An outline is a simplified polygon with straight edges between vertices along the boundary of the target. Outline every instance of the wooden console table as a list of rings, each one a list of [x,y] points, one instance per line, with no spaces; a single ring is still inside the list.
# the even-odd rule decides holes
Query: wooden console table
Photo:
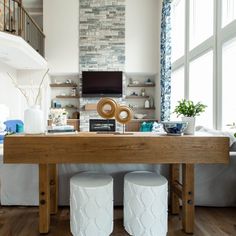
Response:
[[[194,229],[194,164],[229,163],[229,138],[225,137],[205,136],[159,136],[149,133],[135,133],[128,135],[98,134],[93,133],[81,133],[71,135],[13,135],[5,137],[4,146],[4,163],[16,163],[39,164],[39,233],[48,233],[50,226],[50,213],[54,215],[57,211],[57,196],[58,181],[56,164],[63,163],[120,163],[171,164],[170,173],[172,213],[179,213],[179,197],[182,201],[182,218],[183,228],[186,233],[193,233]],[[179,166],[182,165],[182,183],[179,182],[180,177]]]

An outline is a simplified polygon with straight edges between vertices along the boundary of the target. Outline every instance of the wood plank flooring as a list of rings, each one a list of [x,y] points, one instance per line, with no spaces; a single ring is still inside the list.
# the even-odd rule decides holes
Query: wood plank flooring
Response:
[[[195,236],[236,236],[236,208],[218,208],[196,207]],[[38,236],[38,207],[0,207],[0,236]],[[70,232],[69,217],[69,207],[59,208],[59,211],[57,215],[51,217],[51,227],[48,236],[71,236]],[[178,216],[169,216],[169,229],[168,236],[187,236],[181,229],[181,222]],[[112,236],[128,236],[123,229],[122,218],[123,213],[122,208],[115,208],[115,227]]]

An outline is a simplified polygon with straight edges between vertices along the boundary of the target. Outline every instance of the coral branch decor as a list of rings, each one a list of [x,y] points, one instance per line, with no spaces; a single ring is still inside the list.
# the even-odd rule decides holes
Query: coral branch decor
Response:
[[[40,95],[44,80],[45,80],[47,73],[48,75],[49,69],[46,69],[48,70],[44,73],[36,93],[34,96],[33,89],[34,85],[31,85],[31,98],[29,93],[28,95],[26,91],[26,90],[20,86],[15,78],[9,73],[7,73],[13,84],[20,92],[25,98],[28,106],[36,106],[39,101]],[[33,101],[31,104],[31,100]]]

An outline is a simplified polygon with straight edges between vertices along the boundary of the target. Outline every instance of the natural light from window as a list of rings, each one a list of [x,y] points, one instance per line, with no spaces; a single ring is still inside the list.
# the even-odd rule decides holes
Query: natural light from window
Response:
[[[236,99],[234,99],[236,84],[236,0],[181,0],[182,8],[181,8],[180,1],[174,0],[172,3],[174,11],[179,12],[174,14],[175,18],[179,13],[184,11],[181,17],[172,24],[173,37],[172,49],[174,53],[172,60],[172,83],[171,102],[175,103],[178,97],[184,90],[185,98],[197,102],[199,101],[208,106],[205,112],[197,117],[196,124],[211,128],[220,129],[229,129],[229,125],[236,124]],[[185,41],[185,50],[182,49],[182,44],[178,45],[177,41],[182,43],[183,37]],[[177,83],[180,83],[183,87],[181,91]],[[184,83],[180,80],[181,74],[182,72]],[[184,51],[184,57],[180,52]],[[184,28],[184,37],[182,34]],[[178,32],[179,27],[181,30]]]
[[[223,59],[222,72],[222,120],[222,124],[224,128],[228,125],[234,123],[232,122],[236,122],[236,99],[235,95],[236,85],[236,38],[235,38],[230,41],[225,43],[223,46],[223,54],[222,61]]]
[[[230,23],[234,20],[236,19],[236,0],[223,0],[222,3],[222,27],[223,27]]]
[[[206,111],[199,116],[197,117],[196,122],[197,125],[203,125],[207,127],[212,128],[213,120],[213,52],[211,51],[207,53],[196,59],[191,62],[190,63],[189,89],[189,98],[195,102],[200,102],[206,105],[207,105]]]
[[[182,67],[176,70],[172,73],[171,88],[172,93],[171,100],[171,114],[170,119],[173,120],[178,120],[177,116],[174,112],[173,114],[174,109],[177,104],[177,102],[184,98],[184,68]]]
[[[174,0],[172,4],[171,13],[172,11],[171,17],[172,23],[171,21],[172,28],[171,32],[172,50],[172,62],[181,57],[184,56],[184,52],[185,36],[184,34],[185,30],[185,0]]]
[[[213,8],[214,10],[213,4],[213,0],[190,0],[190,49],[192,49],[213,35]]]

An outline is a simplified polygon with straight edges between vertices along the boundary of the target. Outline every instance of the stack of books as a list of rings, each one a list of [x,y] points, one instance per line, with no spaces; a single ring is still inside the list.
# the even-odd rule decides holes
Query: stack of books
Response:
[[[77,131],[73,128],[75,127],[71,125],[65,125],[61,126],[48,126],[48,133],[74,133]]]

